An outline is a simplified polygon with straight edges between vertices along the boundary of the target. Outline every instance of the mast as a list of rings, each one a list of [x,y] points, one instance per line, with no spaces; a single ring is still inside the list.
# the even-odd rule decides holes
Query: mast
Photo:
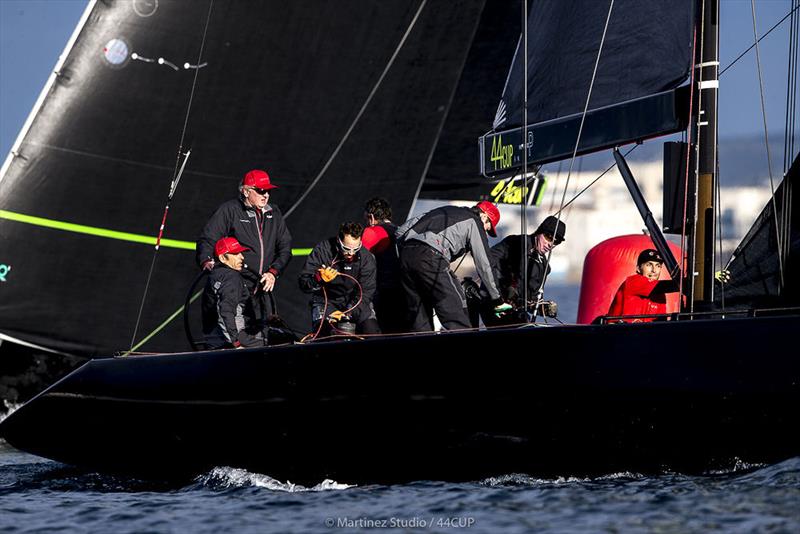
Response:
[[[696,56],[697,82],[694,88],[698,111],[694,118],[697,140],[695,170],[693,188],[695,209],[689,211],[687,225],[692,230],[688,254],[688,263],[693,269],[694,274],[688,288],[689,307],[692,311],[696,303],[709,303],[713,301],[714,250],[716,221],[714,193],[717,179],[717,147],[718,127],[717,123],[719,55],[718,47],[719,31],[719,0],[702,0],[698,20],[698,33],[701,37]]]

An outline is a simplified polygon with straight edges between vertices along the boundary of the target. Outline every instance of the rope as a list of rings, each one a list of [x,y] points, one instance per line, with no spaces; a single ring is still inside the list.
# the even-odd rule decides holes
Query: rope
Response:
[[[158,237],[148,274],[145,287],[139,309],[135,326],[131,340],[130,349],[127,353],[133,352],[136,338],[153,273],[159,249],[160,241],[167,219],[169,207],[189,155],[187,152],[181,167],[181,158],[183,154],[183,146],[193,101],[199,69],[195,69],[194,75],[183,126],[179,143],[178,152],[170,186],[170,190],[163,215]],[[214,1],[210,2],[198,56],[197,65],[201,64],[201,61]],[[140,346],[146,339],[135,346]]]
[[[322,289],[324,300],[324,305],[320,320],[320,323],[315,333],[304,336],[300,341],[300,343],[304,343],[308,341],[313,341],[317,339],[322,329],[322,327],[326,319],[326,314],[329,301],[325,286],[323,284]],[[354,305],[343,312],[344,315],[348,314],[359,306],[363,298],[363,288],[357,279],[354,277],[345,273],[339,272],[338,276],[349,278],[354,281],[359,291],[359,297]],[[334,332],[343,332],[330,325]],[[339,259],[336,259],[332,262],[331,267],[337,263]]]
[[[422,10],[428,0],[423,0],[411,22],[397,46],[390,59],[379,78],[370,92],[364,103],[342,138],[325,164],[311,183],[295,203],[284,213],[284,219],[288,218],[291,214],[301,203],[318,183],[321,179],[336,157],[373,98],[396,58],[417,21]]]
[[[564,207],[570,180],[581,138],[585,120],[592,93],[597,71],[613,8],[614,0],[611,0],[600,43],[594,66],[589,88],[574,148],[560,205],[557,216],[556,229],[561,219],[561,213]],[[553,248],[548,253],[545,263],[544,277],[537,293],[541,294],[548,278],[548,268]],[[536,316],[536,309],[534,309],[534,321]]]
[[[771,200],[773,207],[773,216],[775,224],[776,236],[778,251],[778,259],[780,287],[782,288],[784,284],[783,264],[781,250],[782,241],[781,236],[781,229],[778,222],[777,207],[775,199],[775,191],[770,153],[766,112],[760,53],[757,36],[755,5],[755,0],[751,0],[751,7],[753,27],[753,34],[755,43],[757,68],[759,83],[761,108],[764,131],[764,139],[766,147],[771,194]]]

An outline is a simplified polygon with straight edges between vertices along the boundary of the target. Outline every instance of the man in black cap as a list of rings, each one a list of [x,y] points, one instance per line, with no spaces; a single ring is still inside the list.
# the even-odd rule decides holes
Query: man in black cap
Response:
[[[516,309],[524,310],[523,294],[524,250],[527,257],[528,287],[528,300],[535,304],[540,300],[545,278],[550,271],[548,253],[565,240],[566,224],[554,216],[548,216],[531,235],[510,235],[491,248],[490,257],[502,299]],[[496,315],[481,305],[484,323],[490,326],[498,323]]]
[[[628,277],[619,287],[612,302],[607,315],[612,316],[635,316],[631,319],[624,319],[618,322],[649,322],[656,319],[651,317],[640,317],[647,315],[662,315],[667,313],[666,294],[678,291],[678,286],[676,282],[671,280],[659,280],[664,261],[657,249],[646,249],[641,252],[637,259],[636,273]]]

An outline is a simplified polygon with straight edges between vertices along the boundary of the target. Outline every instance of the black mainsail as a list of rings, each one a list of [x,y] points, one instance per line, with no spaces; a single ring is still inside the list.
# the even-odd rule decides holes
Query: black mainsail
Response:
[[[484,0],[435,2],[424,0],[374,3],[360,0],[265,2],[200,0],[191,2],[162,0],[144,11],[137,2],[90,2],[84,23],[22,140],[13,149],[0,180],[0,235],[4,250],[14,251],[9,274],[0,286],[0,331],[10,337],[64,351],[90,355],[128,349],[180,142],[193,151],[176,194],[147,296],[138,342],[180,309],[196,270],[192,250],[201,226],[219,203],[234,196],[242,174],[251,168],[266,168],[280,188],[272,197],[287,216],[297,255],[278,287],[279,312],[297,331],[308,328],[307,297],[298,291],[295,282],[304,251],[334,232],[340,221],[361,218],[363,201],[378,194],[389,198],[398,214],[407,213],[426,169],[484,9]],[[173,351],[188,348],[180,321],[171,321],[140,350]]]

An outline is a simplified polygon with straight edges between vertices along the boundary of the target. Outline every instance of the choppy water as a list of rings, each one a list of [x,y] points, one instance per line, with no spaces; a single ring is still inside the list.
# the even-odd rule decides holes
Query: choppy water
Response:
[[[543,480],[524,475],[506,475],[468,483],[418,482],[404,485],[353,487],[325,480],[310,489],[275,480],[266,475],[221,466],[183,485],[108,476],[80,470],[18,452],[0,440],[0,532],[88,532],[121,534],[146,532],[205,533],[232,532],[351,532],[355,530],[426,532],[677,532],[800,532],[800,457],[765,467],[744,466],[731,472],[695,478],[672,473],[649,478],[626,472],[601,478]]]

